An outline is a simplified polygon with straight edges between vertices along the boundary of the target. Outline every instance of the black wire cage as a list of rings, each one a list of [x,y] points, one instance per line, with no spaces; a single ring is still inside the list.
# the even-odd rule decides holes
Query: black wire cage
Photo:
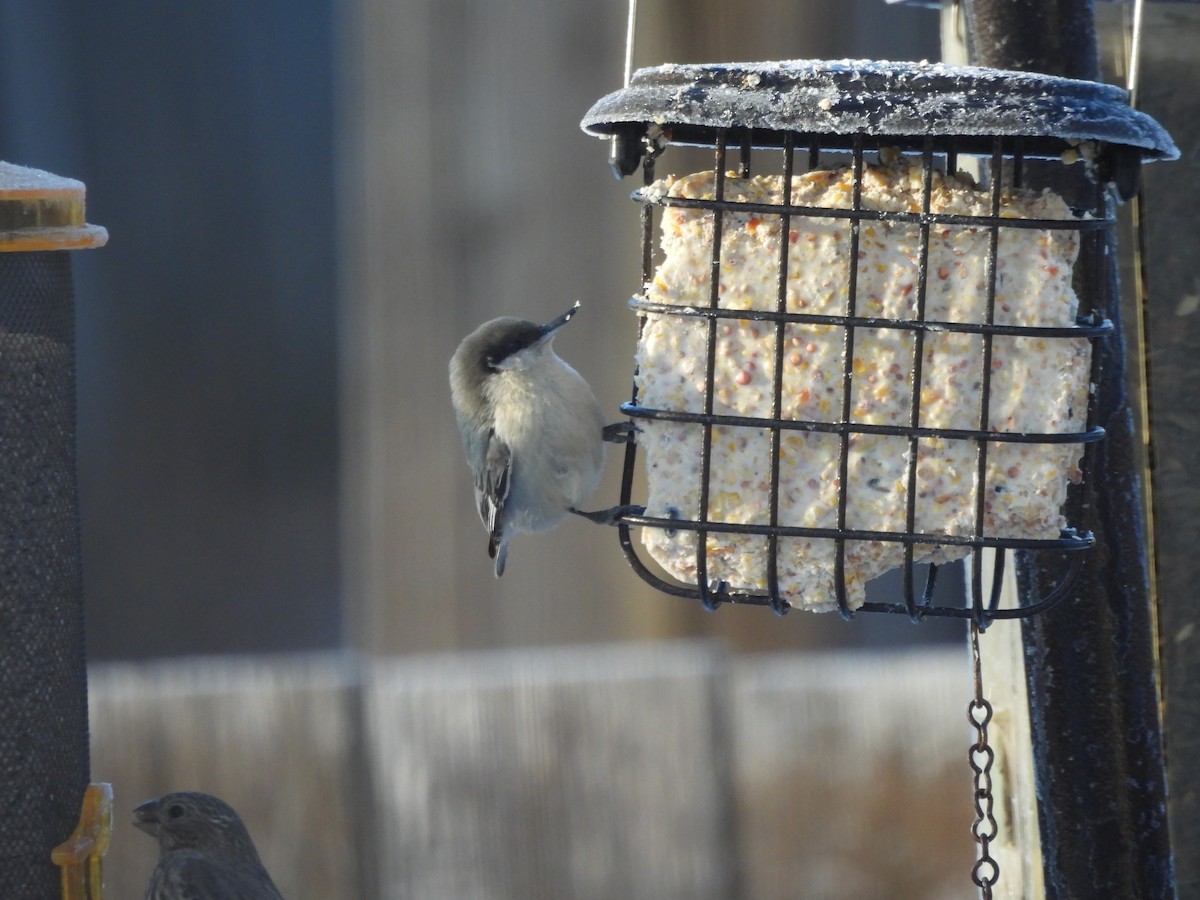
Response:
[[[1083,525],[1095,446],[1104,436],[1092,409],[1100,354],[1092,350],[1113,329],[1107,315],[1116,293],[1105,262],[1114,227],[1113,196],[1131,195],[1142,160],[1176,156],[1172,141],[1152,119],[1129,108],[1124,90],[1097,83],[987,69],[911,63],[797,61],[781,63],[661,66],[636,71],[626,88],[599,100],[582,121],[586,132],[612,139],[611,165],[618,178],[641,170],[642,289],[630,303],[640,320],[633,399],[621,407],[636,427],[626,447],[621,495],[620,543],[635,572],[662,592],[700,600],[710,610],[725,602],[818,609],[969,618],[978,624],[1039,613],[1065,597],[1096,539]],[[1059,583],[1040,596],[1003,606],[1000,589],[1007,549],[1061,559]],[[972,559],[971,591],[960,607],[934,602],[938,565],[965,555]],[[1028,189],[1028,172],[1049,165],[1086,167],[1085,187],[1053,194]],[[655,168],[673,145],[711,152],[711,171],[658,179]],[[891,602],[865,601],[863,582],[896,566],[902,571],[902,596]],[[634,495],[639,447],[645,455],[649,496],[643,506]]]

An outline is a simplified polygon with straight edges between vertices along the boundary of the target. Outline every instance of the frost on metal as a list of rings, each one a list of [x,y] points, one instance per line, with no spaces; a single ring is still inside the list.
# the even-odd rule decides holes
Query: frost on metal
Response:
[[[788,61],[714,64],[669,64],[636,70],[628,87],[601,98],[581,121],[587,133],[607,136],[622,126],[654,124],[685,129],[673,138],[687,140],[687,127],[734,128],[843,135],[918,136],[930,135],[1051,137],[1065,142],[1107,141],[1139,148],[1147,159],[1176,159],[1178,151],[1168,135],[1153,119],[1129,107],[1127,92],[1115,86],[1038,74],[928,63],[851,60],[831,61],[796,60]]]

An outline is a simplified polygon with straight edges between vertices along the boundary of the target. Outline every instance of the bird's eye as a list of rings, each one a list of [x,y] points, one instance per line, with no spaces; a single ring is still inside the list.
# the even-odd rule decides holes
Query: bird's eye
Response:
[[[171,804],[167,810],[167,816],[172,819],[177,819],[181,817],[185,814],[185,808],[180,804]]]
[[[486,361],[487,367],[494,370],[502,368],[500,364],[509,359],[524,349],[528,344],[518,339],[514,338],[508,340],[498,348],[496,352],[487,356]]]

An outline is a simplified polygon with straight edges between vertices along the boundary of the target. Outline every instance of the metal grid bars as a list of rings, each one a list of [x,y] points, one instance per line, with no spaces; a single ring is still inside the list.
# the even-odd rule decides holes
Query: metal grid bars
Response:
[[[1081,473],[1067,490],[1066,519],[1077,522],[1081,500],[1078,482],[1091,479],[1092,445],[1103,437],[1089,402],[1085,425],[1070,431],[1005,430],[992,419],[994,346],[997,340],[1030,339],[1042,342],[1085,339],[1093,345],[1112,329],[1105,315],[1108,296],[1081,296],[1083,314],[1070,326],[997,321],[998,285],[1004,277],[997,254],[1006,229],[1035,229],[1045,233],[1074,232],[1078,242],[1103,241],[1113,224],[1099,183],[1091,207],[1064,218],[1013,218],[1001,215],[1004,190],[1020,188],[1025,167],[1020,138],[995,137],[980,162],[990,203],[986,215],[939,212],[932,202],[936,173],[956,173],[959,150],[952,138],[875,139],[713,128],[712,196],[679,196],[654,187],[658,147],[650,143],[643,159],[643,188],[632,195],[641,204],[643,292],[629,302],[640,318],[639,340],[651,320],[680,328],[703,328],[703,363],[695,378],[704,400],[698,407],[652,408],[641,404],[636,377],[632,400],[621,408],[642,429],[669,422],[701,430],[698,496],[693,515],[680,508],[621,517],[620,542],[631,565],[645,581],[668,594],[699,599],[710,610],[723,603],[770,605],[780,615],[791,608],[780,578],[784,560],[796,542],[831,542],[833,550],[832,582],[838,611],[847,619],[856,611],[970,618],[983,628],[993,619],[1022,617],[1045,610],[1065,596],[1094,537],[1067,527],[1054,538],[991,533],[988,527],[989,492],[1006,490],[988,475],[989,454],[998,444],[1082,445]],[[655,276],[656,222],[673,209],[701,218],[708,240],[707,303],[686,304],[651,301],[649,288]],[[810,525],[785,521],[781,504],[782,447],[792,435],[827,435],[836,442],[835,521]],[[932,280],[947,273],[930,269],[931,232],[950,234],[953,228],[986,235],[981,318],[960,321],[926,316]],[[817,221],[848,230],[848,260],[844,260],[845,303],[839,311],[806,312],[789,292],[789,245]],[[714,443],[739,429],[765,436],[770,448],[765,471],[756,473],[766,488],[761,516],[735,522],[714,514]],[[864,235],[899,225],[916,235],[915,284],[902,316],[883,315],[868,299],[857,264]],[[852,449],[870,438],[882,449],[904,447],[902,531],[864,523],[848,503]],[[923,416],[923,396],[943,375],[926,370],[928,343],[955,334],[978,353],[976,414],[961,427],[934,427]],[[740,323],[771,338],[760,371],[770,370],[769,414],[742,415],[716,399],[719,335]],[[730,305],[723,233],[750,220],[770,222],[778,242],[774,304]],[[840,336],[840,359],[819,375],[837,386],[829,416],[785,415],[788,340],[806,329]],[[917,508],[923,489],[921,461],[930,448],[951,445],[974,448],[970,474],[963,479],[961,502],[971,505],[970,527],[936,529]],[[885,334],[908,358],[891,366],[893,377],[907,380],[908,408],[903,422],[872,423],[854,415],[866,383],[856,367],[856,346]],[[905,146],[920,168],[919,208],[893,212],[863,204],[863,189],[868,153],[895,154],[894,146]],[[898,544],[902,549],[902,596],[894,602],[852,602],[848,590],[848,547]],[[1007,549],[1027,549],[1062,554],[1062,579],[1048,594],[1018,607],[1001,608],[999,588]],[[798,153],[812,174],[824,159],[841,159],[852,174],[849,203],[833,207],[799,204],[793,195]],[[943,548],[946,557],[970,554],[974,563],[970,595],[962,606],[939,606],[932,601],[938,565],[930,563],[919,591],[916,551]],[[631,538],[634,527],[694,536],[694,580],[681,581],[655,568]],[[732,584],[715,569],[711,545],[732,535],[765,542],[765,576],[753,588]],[[765,158],[767,174],[781,174],[781,197],[729,196],[730,178],[744,182]],[[633,505],[638,441],[627,444],[620,503]],[[1107,290],[1105,278],[1074,279]],[[1096,384],[1098,353],[1092,352],[1091,384]],[[985,565],[986,550],[994,550],[994,560]],[[902,490],[868,483],[873,490]]]

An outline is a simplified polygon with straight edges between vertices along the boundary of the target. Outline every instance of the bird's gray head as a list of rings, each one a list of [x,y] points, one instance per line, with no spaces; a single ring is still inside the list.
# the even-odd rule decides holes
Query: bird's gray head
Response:
[[[577,302],[570,310],[542,325],[529,321],[512,317],[501,317],[483,324],[464,339],[455,355],[455,359],[463,364],[468,364],[484,375],[519,367],[530,359],[526,352],[531,348],[546,345],[558,330],[574,316],[580,306]]]
[[[175,792],[146,802],[133,809],[134,825],[157,839],[162,853],[180,849],[196,850],[207,854],[242,856],[248,853],[257,861],[257,855],[250,837],[238,814],[225,802],[211,795],[195,792]]]
[[[482,414],[487,405],[484,399],[484,381],[502,372],[518,370],[535,362],[537,349],[547,348],[554,334],[574,316],[580,306],[578,302],[571,308],[543,325],[513,317],[502,317],[486,322],[462,340],[451,360],[450,367],[452,398],[460,416],[472,417]]]

